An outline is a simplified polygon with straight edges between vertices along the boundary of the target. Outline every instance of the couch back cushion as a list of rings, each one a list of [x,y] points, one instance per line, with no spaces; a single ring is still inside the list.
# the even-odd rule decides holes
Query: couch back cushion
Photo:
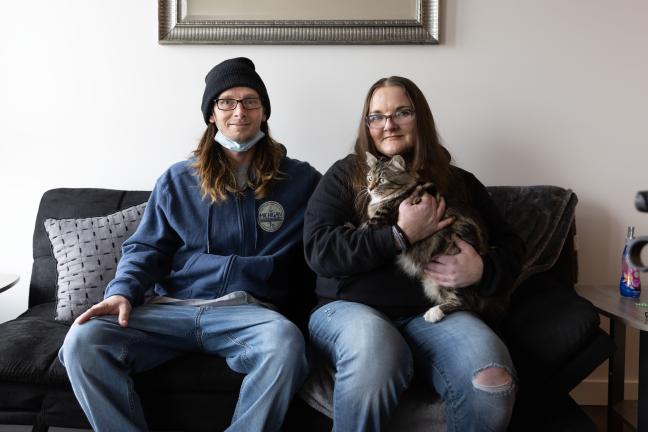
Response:
[[[54,256],[52,246],[44,225],[45,219],[72,219],[89,218],[108,215],[132,206],[147,202],[150,192],[146,191],[129,191],[105,189],[83,188],[60,188],[46,191],[41,200],[35,224],[33,243],[33,255],[34,259],[31,278],[29,300],[29,307],[44,303],[56,301],[57,291],[57,262]]]
[[[550,269],[558,259],[574,222],[577,198],[573,191],[555,186],[494,186],[488,188],[497,206],[505,219],[520,235],[527,245],[527,255],[517,284],[521,283],[533,274]],[[46,219],[73,219],[103,216],[148,201],[149,191],[129,191],[105,189],[79,188],[71,189],[62,188],[48,191],[42,197],[35,226],[33,247],[34,259],[30,289],[29,306],[55,301],[57,292],[57,263],[53,255],[52,246],[43,224]]]
[[[515,283],[516,287],[533,275],[551,269],[557,262],[566,243],[572,244],[568,238],[572,232],[575,219],[575,210],[578,200],[576,195],[572,190],[554,186],[497,186],[488,188],[497,207],[504,218],[525,243],[527,253],[522,266],[521,272]]]

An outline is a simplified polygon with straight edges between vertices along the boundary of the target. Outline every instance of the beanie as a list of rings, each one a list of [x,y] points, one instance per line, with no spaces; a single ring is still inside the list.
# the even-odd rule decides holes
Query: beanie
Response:
[[[240,57],[226,60],[213,67],[205,78],[205,88],[203,96],[201,108],[205,122],[209,125],[209,119],[212,113],[214,100],[225,90],[235,87],[248,87],[256,90],[259,95],[265,111],[266,119],[270,118],[270,103],[266,88],[262,80],[255,70],[254,64],[250,59],[243,57]]]

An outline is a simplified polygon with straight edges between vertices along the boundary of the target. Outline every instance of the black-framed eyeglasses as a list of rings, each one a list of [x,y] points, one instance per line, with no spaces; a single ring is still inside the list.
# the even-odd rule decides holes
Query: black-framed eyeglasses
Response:
[[[220,99],[216,99],[214,102],[216,107],[220,110],[230,111],[231,110],[235,110],[239,103],[247,110],[252,110],[260,108],[262,105],[260,98],[249,98],[239,99],[224,98]]]
[[[374,129],[379,129],[384,128],[387,122],[387,119],[391,119],[395,124],[400,125],[404,125],[410,123],[414,119],[415,115],[414,109],[408,108],[405,108],[398,110],[390,115],[378,114],[371,114],[366,116],[365,120],[368,127]]]

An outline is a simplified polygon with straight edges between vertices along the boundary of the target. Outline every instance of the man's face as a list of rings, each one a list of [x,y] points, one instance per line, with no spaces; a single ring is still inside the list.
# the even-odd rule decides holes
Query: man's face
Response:
[[[261,124],[266,118],[263,107],[252,109],[246,109],[241,102],[237,103],[235,109],[231,110],[220,110],[215,102],[209,121],[217,126],[218,130],[222,132],[227,138],[237,142],[242,143],[250,140],[259,132]],[[228,99],[241,100],[246,99],[259,98],[258,94],[254,89],[246,87],[234,87],[224,91],[216,99]]]

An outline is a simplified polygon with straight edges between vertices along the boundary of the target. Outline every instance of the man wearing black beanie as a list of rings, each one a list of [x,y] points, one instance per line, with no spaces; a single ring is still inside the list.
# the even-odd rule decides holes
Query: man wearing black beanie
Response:
[[[265,85],[256,71],[253,62],[249,59],[244,57],[240,57],[225,61],[213,67],[205,78],[206,87],[203,96],[201,107],[205,123],[209,123],[209,118],[211,115],[215,98],[225,90],[235,87],[246,87],[254,89],[258,94],[262,102],[265,116],[270,118],[270,102]]]
[[[298,327],[283,315],[301,286],[306,268],[302,248],[302,227],[307,202],[321,176],[311,165],[287,157],[285,147],[271,138],[267,122],[271,106],[267,91],[251,60],[241,57],[220,62],[206,76],[201,111],[207,127],[192,158],[172,165],[157,181],[136,232],[123,245],[123,253],[114,278],[106,288],[104,300],[83,313],[72,326],[59,353],[78,400],[94,430],[147,430],[146,420],[130,375],[148,370],[188,351],[198,351],[224,358],[231,369],[246,375],[241,387],[229,431],[279,431],[292,398],[308,374],[304,339]],[[153,288],[154,296],[144,304],[145,292]]]

